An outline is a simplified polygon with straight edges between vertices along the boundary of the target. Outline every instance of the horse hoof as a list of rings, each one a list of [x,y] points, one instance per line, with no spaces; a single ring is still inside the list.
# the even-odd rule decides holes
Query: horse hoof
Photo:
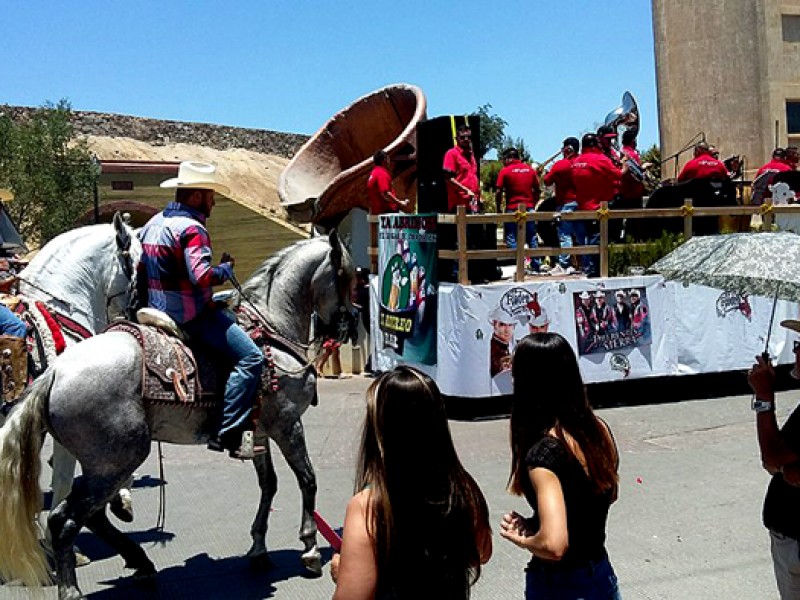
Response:
[[[258,554],[248,554],[247,557],[249,560],[252,567],[259,570],[272,568],[273,564],[269,557],[267,553],[262,553]]]
[[[156,576],[157,572],[153,564],[149,564],[136,569],[132,576],[133,581],[138,585],[145,586],[154,585],[156,581]]]
[[[129,523],[133,521],[134,517],[132,503],[130,497],[124,498],[117,494],[110,502],[109,505],[110,510],[114,516],[122,522]]]
[[[76,568],[86,566],[92,563],[90,558],[77,549],[75,549],[75,564]]]
[[[322,567],[321,556],[318,550],[315,549],[302,555],[301,559],[303,566],[309,574],[315,577],[320,577],[322,574]]]

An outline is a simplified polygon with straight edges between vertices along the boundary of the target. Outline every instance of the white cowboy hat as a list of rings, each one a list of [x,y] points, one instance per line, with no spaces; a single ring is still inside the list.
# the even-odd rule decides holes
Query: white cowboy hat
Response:
[[[780,322],[781,326],[794,331],[800,333],[800,320],[788,319],[789,320],[784,320]]]
[[[579,296],[580,299],[587,299],[591,298],[591,296],[588,291],[583,291]]]
[[[191,161],[185,161],[180,163],[177,177],[166,180],[160,184],[160,188],[183,188],[206,189],[212,190],[224,194],[229,194],[230,190],[227,186],[217,182],[216,169],[214,165],[207,163]]]
[[[506,324],[515,324],[520,321],[518,318],[511,316],[508,312],[504,310],[499,306],[498,306],[489,313],[488,312],[487,318],[490,323],[497,321]]]
[[[542,327],[550,322],[546,312],[544,308],[541,308],[540,313],[537,315],[531,312],[528,317],[528,325],[536,327]]]
[[[14,193],[9,190],[4,188],[0,188],[0,202],[4,202],[13,200],[14,198]]]
[[[626,295],[624,290],[620,289],[618,289],[615,294],[615,296],[620,297],[620,296],[624,297]]]
[[[634,288],[629,291],[629,295],[634,296],[640,297],[640,293],[639,290]]]
[[[597,298],[605,298],[605,293],[599,290],[594,293],[594,297]]]

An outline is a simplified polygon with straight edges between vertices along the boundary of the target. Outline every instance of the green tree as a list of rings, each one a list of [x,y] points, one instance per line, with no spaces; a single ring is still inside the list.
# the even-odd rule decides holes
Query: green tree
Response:
[[[533,158],[524,141],[521,137],[515,139],[508,135],[504,135],[500,148],[498,152],[499,157],[507,149],[513,147],[518,150],[520,159],[522,162],[529,163],[533,162]]]
[[[16,198],[4,207],[18,226],[22,236],[32,245],[43,244],[59,234],[74,227],[77,219],[92,205],[94,186],[99,175],[93,155],[89,150],[85,139],[76,138],[71,121],[71,106],[63,99],[56,104],[48,103],[32,112],[29,118],[15,120],[5,113],[0,113],[0,187],[11,188]]]
[[[645,179],[646,193],[650,194],[661,181],[661,175],[662,165],[660,149],[657,145],[653,145],[640,155],[642,164],[651,163],[645,173]]]
[[[480,141],[479,146],[476,152],[478,160],[481,160],[491,149],[501,153],[504,137],[504,133],[507,122],[499,116],[490,113],[492,105],[487,103],[477,109],[476,113],[472,113],[480,118]]]

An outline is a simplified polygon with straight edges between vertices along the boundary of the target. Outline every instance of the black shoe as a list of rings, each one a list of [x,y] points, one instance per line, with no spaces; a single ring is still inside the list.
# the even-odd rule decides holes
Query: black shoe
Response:
[[[207,444],[207,449],[218,452],[222,452],[226,449],[221,438],[219,436],[215,436],[210,438]]]

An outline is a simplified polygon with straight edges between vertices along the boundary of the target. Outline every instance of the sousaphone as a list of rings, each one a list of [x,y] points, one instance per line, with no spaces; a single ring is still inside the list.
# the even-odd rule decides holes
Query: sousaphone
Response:
[[[617,108],[607,114],[603,124],[612,127],[618,134],[618,138],[621,138],[621,131],[632,131],[634,135],[638,135],[640,124],[640,116],[638,106],[635,99],[631,93],[627,91],[623,94],[621,105]],[[628,161],[628,171],[634,179],[640,182],[644,180],[644,173],[642,167],[632,161]],[[621,153],[621,149],[619,144],[615,143],[616,150]]]

